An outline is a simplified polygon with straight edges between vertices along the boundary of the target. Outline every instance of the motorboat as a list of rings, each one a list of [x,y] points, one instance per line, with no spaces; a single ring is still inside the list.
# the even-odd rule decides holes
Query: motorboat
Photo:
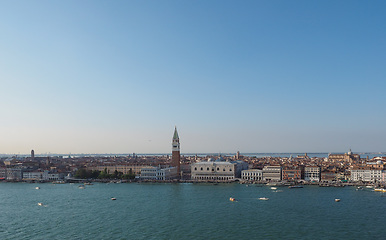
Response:
[[[335,202],[340,202],[340,199],[335,199]]]
[[[266,197],[265,197],[260,197],[259,200],[261,200],[266,201],[270,199]]]
[[[39,202],[38,204],[39,206],[43,206],[43,203]]]
[[[78,188],[81,189],[85,189],[85,186],[83,185],[79,185]]]
[[[36,190],[37,188],[37,190],[41,188],[39,187],[35,187]]]
[[[296,188],[303,188],[303,186],[299,185],[295,185],[287,187],[291,189]]]
[[[116,200],[116,198],[112,197],[111,200]]]
[[[275,190],[278,188],[276,187],[272,187],[269,189]]]
[[[233,202],[237,201],[236,200],[235,198],[231,197],[228,199]]]
[[[382,188],[375,188],[374,191],[379,192],[386,192],[386,189]]]

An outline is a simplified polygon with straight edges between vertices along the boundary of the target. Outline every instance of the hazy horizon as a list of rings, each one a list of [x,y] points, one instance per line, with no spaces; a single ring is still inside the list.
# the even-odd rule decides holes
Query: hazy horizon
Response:
[[[170,152],[174,126],[178,128],[181,144],[181,152],[347,152],[350,148],[355,152],[386,152],[386,93],[386,67],[386,1],[338,1],[232,1],[228,0],[200,1],[100,1],[31,1],[0,1],[0,26],[3,34],[0,40],[0,120],[0,153],[29,153],[32,148],[36,153],[105,152],[151,153]]]

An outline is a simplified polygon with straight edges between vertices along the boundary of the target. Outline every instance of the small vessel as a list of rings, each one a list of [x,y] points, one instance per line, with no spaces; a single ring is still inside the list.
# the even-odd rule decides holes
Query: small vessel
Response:
[[[111,200],[116,200],[116,198],[112,197],[111,196]]]
[[[272,187],[269,189],[275,190],[278,188],[276,187]]]
[[[65,184],[65,181],[59,180],[58,181],[54,181],[51,183],[56,184]]]
[[[379,192],[386,192],[386,189],[382,188],[375,188],[374,191]]]
[[[363,190],[363,187],[359,186],[358,186],[356,190]]]
[[[93,183],[89,182],[85,182],[84,185],[93,185]]]
[[[296,188],[303,188],[303,186],[299,185],[295,185],[287,187],[291,189]]]
[[[39,206],[43,206],[43,203],[39,202],[38,204]]]
[[[236,199],[232,197],[231,196],[229,200],[233,202],[237,200]]]
[[[85,186],[83,185],[79,185],[78,188],[81,189],[85,189]]]
[[[262,197],[258,199],[261,200],[266,201],[270,199],[266,197]]]
[[[323,184],[319,184],[319,187],[330,187],[330,185],[326,183],[321,183]]]
[[[335,202],[340,202],[340,199],[335,199]]]
[[[37,190],[41,188],[39,187],[35,187],[36,190],[37,188]]]
[[[369,185],[367,185],[366,188],[373,188],[373,186]]]

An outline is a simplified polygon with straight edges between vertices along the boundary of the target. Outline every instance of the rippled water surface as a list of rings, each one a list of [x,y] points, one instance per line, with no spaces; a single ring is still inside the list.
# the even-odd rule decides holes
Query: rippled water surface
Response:
[[[135,183],[125,184],[95,184],[79,190],[78,184],[56,184],[0,183],[0,239],[340,239],[385,239],[386,207],[386,195],[366,189],[357,192],[354,187],[336,188],[324,188],[309,186],[299,189],[277,188],[283,192],[273,192],[269,187],[237,184],[139,184]],[[269,201],[260,201],[259,197],[268,197]],[[239,200],[235,202],[228,201],[231,196]],[[340,198],[342,202],[335,202],[334,198]],[[117,201],[112,201],[110,197],[115,197]],[[38,206],[39,201],[44,205]],[[37,185],[40,189],[36,190]]]

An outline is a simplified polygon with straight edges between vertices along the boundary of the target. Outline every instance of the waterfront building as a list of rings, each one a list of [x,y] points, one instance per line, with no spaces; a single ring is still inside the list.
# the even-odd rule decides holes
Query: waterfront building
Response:
[[[7,176],[6,168],[2,168],[4,167],[0,168],[0,180],[4,180],[8,177]]]
[[[282,172],[282,180],[291,181],[299,180],[303,178],[303,172],[301,168],[296,168],[298,169],[283,169]]]
[[[176,167],[161,168],[159,167],[144,167],[146,168],[142,168],[141,171],[140,179],[145,180],[169,180],[174,179],[178,176],[178,172]]]
[[[319,182],[321,177],[320,175],[321,171],[320,167],[316,166],[308,166],[304,168],[304,180],[309,181],[315,181]]]
[[[150,167],[145,167],[141,169],[140,178],[142,179],[153,180],[157,180],[157,167],[153,167],[149,166]]]
[[[6,180],[14,181],[18,181],[22,179],[22,177],[23,169],[19,167],[14,167],[10,168],[7,168],[6,171]]]
[[[386,170],[382,170],[382,178],[381,182],[386,183]]]
[[[383,168],[369,167],[354,167],[351,171],[351,180],[354,181],[373,182],[379,182],[383,181]]]
[[[242,170],[248,169],[248,163],[241,161],[227,161],[221,157],[216,160],[210,158],[206,161],[197,162],[191,165],[191,176],[192,180],[205,180],[209,181],[213,180],[218,181],[232,181],[236,179],[241,177]]]
[[[246,170],[242,170],[241,174],[241,178],[244,180],[255,181],[261,181],[263,177],[263,171],[260,169],[250,169]]]
[[[172,166],[173,166],[177,168],[178,176],[176,177],[179,177],[180,173],[180,146],[179,137],[176,126],[175,129],[172,140]]]
[[[41,180],[46,181],[51,181],[62,180],[64,177],[64,175],[59,173],[51,173],[50,171],[46,170],[42,171],[25,171],[21,174],[23,174],[23,180],[28,181],[33,181],[33,180],[37,181]]]
[[[337,176],[337,173],[333,171],[325,171],[321,172],[321,181],[332,181],[336,180]]]
[[[26,171],[24,172],[23,173],[23,180],[29,181],[30,180],[42,180],[43,178],[43,174],[45,173],[40,171],[38,172]]]
[[[282,171],[282,167],[280,166],[264,166],[262,172],[263,170],[263,180],[266,181],[281,181]]]

